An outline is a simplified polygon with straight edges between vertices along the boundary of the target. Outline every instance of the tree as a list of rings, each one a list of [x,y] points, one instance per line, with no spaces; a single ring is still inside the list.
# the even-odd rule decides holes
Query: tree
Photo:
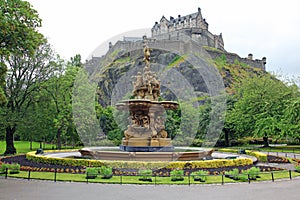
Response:
[[[52,100],[42,89],[39,94],[35,95],[35,101],[29,107],[26,111],[22,119],[22,123],[20,123],[16,132],[16,136],[22,140],[26,141],[30,141],[30,149],[32,149],[32,142],[37,141],[41,143],[44,142],[51,142],[55,139],[55,135],[52,133],[55,133],[55,128],[53,120],[55,117],[54,112],[54,105]]]
[[[95,100],[95,85],[91,83],[88,78],[88,75],[84,69],[77,67],[79,68],[73,88],[72,103],[72,110],[74,122],[77,132],[80,137],[82,142],[86,145],[91,146],[93,141],[95,141],[97,136],[97,132],[99,128],[99,124],[96,116],[95,107],[95,103],[97,106],[97,102]],[[75,59],[72,58],[73,66],[81,66],[76,64]],[[81,59],[78,56],[77,59]]]
[[[52,73],[52,51],[48,43],[45,43],[39,47],[33,55],[28,54],[20,55],[11,55],[7,61],[8,71],[6,84],[5,89],[5,95],[7,99],[7,102],[3,108],[3,125],[6,131],[6,149],[5,154],[13,154],[17,152],[14,146],[14,133],[16,132],[18,124],[22,123],[22,119],[30,105],[34,103],[35,99],[34,95],[36,95],[40,89],[40,85],[43,81],[47,80]]]
[[[69,133],[74,133],[70,129],[74,130],[73,126],[72,105],[72,95],[73,91],[74,81],[79,70],[82,65],[80,62],[80,56],[78,55],[71,59],[71,62],[66,63],[58,57],[56,63],[56,70],[53,76],[47,81],[43,83],[43,88],[51,98],[53,102],[54,106],[54,110],[55,116],[53,120],[56,128],[56,138],[57,148],[61,150],[62,142],[62,137]],[[73,63],[72,60],[76,60],[76,64]]]
[[[299,87],[295,84],[292,84],[290,87],[293,92],[294,90],[294,94],[293,97],[286,100],[285,103],[287,104],[284,110],[283,111],[283,117],[282,117],[280,126],[281,128],[283,137],[287,137],[300,141],[300,91]]]
[[[25,54],[29,56],[34,55],[36,50],[44,41],[43,35],[38,32],[37,28],[41,26],[41,21],[36,10],[32,9],[31,5],[28,2],[20,0],[0,0],[0,41],[0,105],[5,103],[4,86],[5,88],[5,80],[7,69],[7,61],[10,60],[10,56],[12,55],[16,56],[25,55]]]
[[[284,110],[286,110],[288,105],[286,101],[294,96],[294,92],[285,84],[272,76],[265,74],[265,75],[246,78],[241,84],[236,95],[237,100],[232,110],[228,111],[227,122],[234,131],[240,136],[250,136],[263,137],[264,141],[264,146],[269,146],[268,138],[273,137],[278,138],[283,137],[282,132],[281,119],[284,115]]]

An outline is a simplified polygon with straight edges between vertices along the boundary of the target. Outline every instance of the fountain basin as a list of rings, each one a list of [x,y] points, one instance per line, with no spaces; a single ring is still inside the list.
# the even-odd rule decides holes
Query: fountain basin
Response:
[[[106,151],[100,148],[101,149],[91,148],[84,148],[78,151],[83,155],[81,156],[92,158],[90,159],[105,160],[111,160],[134,161],[185,161],[198,160],[211,159],[211,155],[213,151],[214,150],[204,150],[175,152],[176,151],[170,152],[155,151],[153,152],[138,152],[116,151]]]

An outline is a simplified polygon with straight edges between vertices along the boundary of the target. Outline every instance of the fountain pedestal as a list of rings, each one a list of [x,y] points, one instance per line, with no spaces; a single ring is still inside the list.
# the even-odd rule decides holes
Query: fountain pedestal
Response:
[[[165,152],[174,150],[171,139],[167,138],[168,134],[165,129],[164,125],[165,121],[164,115],[166,110],[173,109],[177,109],[179,105],[175,102],[167,101],[152,101],[144,99],[134,99],[130,100],[126,100],[116,105],[118,110],[129,110],[130,114],[129,119],[129,124],[127,130],[125,130],[124,135],[125,136],[122,140],[122,143],[119,149],[123,151],[136,152],[150,152],[161,151]]]

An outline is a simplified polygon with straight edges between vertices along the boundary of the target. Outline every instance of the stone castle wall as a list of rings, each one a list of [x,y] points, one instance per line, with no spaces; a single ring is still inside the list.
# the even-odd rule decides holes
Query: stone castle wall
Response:
[[[225,51],[205,49],[203,47],[202,49],[202,42],[201,45],[197,42],[192,40],[191,43],[194,45],[188,45],[183,41],[170,38],[166,39],[161,38],[160,40],[151,38],[149,40],[149,45],[151,48],[164,49],[173,49],[175,54],[180,54],[184,51],[188,51],[192,53],[200,50],[207,52],[207,54],[211,59],[215,59],[222,56],[222,54],[224,54],[228,63],[234,64],[236,60],[240,62],[240,63],[244,63],[252,67],[260,69],[265,70],[266,58],[258,59],[253,60],[250,54],[248,58],[243,58],[238,55],[234,53],[230,53]],[[130,42],[132,41],[119,41],[109,49],[108,54],[116,50],[119,50],[123,49],[127,51],[131,51],[142,48],[142,41]],[[204,46],[210,46],[208,45],[203,45]]]
[[[261,69],[265,71],[266,70],[265,66],[266,62],[266,58],[262,58],[260,61],[260,59],[256,59],[254,60],[248,57],[246,58],[242,58],[238,55],[234,53],[224,52],[210,50],[206,50],[212,59],[215,59],[222,56],[222,54],[224,54],[228,63],[233,64],[235,63],[235,60],[240,61],[238,62],[246,64],[254,68],[256,68]]]

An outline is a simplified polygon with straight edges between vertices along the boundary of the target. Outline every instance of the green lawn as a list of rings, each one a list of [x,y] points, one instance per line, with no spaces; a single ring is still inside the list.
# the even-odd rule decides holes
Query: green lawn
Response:
[[[189,184],[189,177],[185,176],[183,181],[172,182],[170,177],[152,177],[152,182],[143,181],[139,181],[140,176],[114,176],[110,179],[102,179],[100,176],[95,179],[89,179],[88,181],[92,183],[105,183],[120,184],[122,181],[122,184],[156,184],[171,184],[181,184],[185,185]],[[56,180],[59,181],[82,182],[86,182],[85,175],[86,174],[84,174],[57,173]],[[54,172],[31,172],[30,177],[32,179],[50,180],[53,181],[54,179]],[[222,175],[217,175],[215,176],[208,176],[206,182],[202,183],[198,181],[194,181],[192,177],[190,177],[190,184],[222,184]],[[274,172],[274,178],[276,182],[276,180],[285,178],[288,179],[290,178],[288,171],[280,171],[278,172]],[[266,173],[260,173],[260,178],[255,181],[269,181],[273,179],[270,172]],[[9,174],[8,177],[24,178],[28,178],[28,171],[22,171],[18,174]],[[224,184],[229,183],[242,182],[241,180],[237,181],[224,177]],[[292,178],[300,176],[300,173],[292,172]]]
[[[30,151],[34,151],[40,148],[40,143],[38,142],[33,142],[32,145],[32,150],[30,150],[30,142],[28,141],[15,141],[14,144],[17,151],[17,154],[21,154],[26,153]],[[56,149],[56,145],[54,144],[42,144],[42,148],[46,150]],[[0,141],[0,155],[4,154],[6,146],[6,145],[5,141]],[[70,149],[73,147],[69,146],[63,146],[64,149]]]
[[[264,152],[276,152],[293,153],[300,153],[300,145],[285,145],[287,146],[270,147],[262,147],[244,146],[227,147],[225,148],[232,149],[243,149],[259,151]]]

